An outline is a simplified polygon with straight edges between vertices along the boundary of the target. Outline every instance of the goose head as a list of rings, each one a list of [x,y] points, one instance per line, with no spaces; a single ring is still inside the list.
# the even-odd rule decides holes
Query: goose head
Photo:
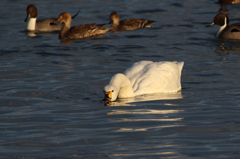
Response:
[[[104,93],[104,100],[103,98],[102,102],[108,102],[115,101],[117,99],[117,95],[118,95],[116,90],[117,89],[112,86],[108,85],[106,86],[105,87],[103,91]]]

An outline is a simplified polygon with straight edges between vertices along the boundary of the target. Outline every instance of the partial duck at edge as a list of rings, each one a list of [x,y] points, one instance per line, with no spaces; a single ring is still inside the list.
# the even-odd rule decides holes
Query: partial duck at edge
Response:
[[[219,13],[221,14],[217,14],[214,18],[212,23],[208,25],[207,26],[207,27],[213,25],[220,25],[220,27],[217,33],[217,37],[221,39],[226,39],[239,40],[240,38],[240,23],[236,23],[229,25],[228,26],[229,22],[229,19],[227,15],[228,14]]]
[[[219,0],[218,2],[221,4],[240,4],[240,0]]]

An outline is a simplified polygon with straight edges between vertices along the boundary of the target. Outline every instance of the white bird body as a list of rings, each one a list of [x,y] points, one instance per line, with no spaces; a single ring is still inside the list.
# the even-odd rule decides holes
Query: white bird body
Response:
[[[107,95],[111,94],[107,100],[114,101],[118,98],[125,98],[132,97],[145,94],[156,93],[169,93],[178,92],[181,88],[181,73],[184,63],[185,62],[170,62],[166,61],[160,62],[145,61],[141,61],[135,63],[123,73],[119,73],[113,76],[109,84],[110,85],[105,86],[104,91]]]

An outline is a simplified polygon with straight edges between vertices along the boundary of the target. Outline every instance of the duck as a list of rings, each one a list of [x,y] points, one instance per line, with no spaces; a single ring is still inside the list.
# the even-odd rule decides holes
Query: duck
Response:
[[[158,62],[148,61],[140,61],[135,63],[123,73],[118,73],[113,76],[110,81],[109,84],[105,86],[103,90],[104,94],[104,99],[101,101],[104,103],[116,101],[116,99],[120,99],[129,98],[141,95],[155,93],[173,93],[177,92],[181,90],[181,74],[184,62],[171,61],[162,61]]]
[[[109,24],[113,24],[111,26],[112,29],[111,30],[115,32],[129,30],[135,30],[139,28],[147,28],[152,27],[152,24],[151,23],[155,22],[155,21],[144,19],[128,19],[120,21],[120,17],[118,13],[116,12],[112,12],[110,15],[110,20]]]
[[[221,4],[240,4],[240,0],[219,0],[218,2]]]
[[[106,28],[102,26],[105,24],[98,24],[100,25],[94,24],[89,24],[73,26],[71,28],[71,23],[72,19],[70,14],[66,12],[60,14],[57,21],[62,23],[63,24],[61,30],[59,34],[59,39],[77,39],[89,37],[98,35],[105,34],[111,28]]]
[[[62,25],[59,21],[59,23],[55,23],[53,24],[52,22],[57,20],[57,18],[50,18],[37,20],[37,16],[38,14],[36,6],[32,4],[31,4],[26,8],[27,16],[24,21],[27,22],[28,22],[26,30],[29,31],[47,32],[51,32],[60,31],[62,27]],[[72,19],[77,16],[80,10],[72,17]]]
[[[214,18],[213,22],[208,25],[207,26],[207,27],[213,25],[220,25],[220,27],[219,31],[218,31],[216,36],[221,39],[232,40],[236,40],[240,39],[240,23],[236,23],[234,24],[228,25],[229,23],[229,19],[227,15],[227,14],[220,13],[218,14],[214,17]]]

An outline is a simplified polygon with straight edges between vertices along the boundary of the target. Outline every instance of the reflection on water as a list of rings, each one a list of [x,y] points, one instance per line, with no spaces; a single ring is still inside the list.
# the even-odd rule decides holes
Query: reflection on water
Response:
[[[169,156],[165,158],[170,158],[185,157],[185,156],[173,149],[177,147],[179,147],[182,145],[176,145],[169,144],[161,145],[161,142],[165,142],[162,140],[160,141],[154,141],[159,144],[155,144],[157,145],[149,143],[148,146],[141,146],[131,147],[131,151],[129,151],[129,147],[125,148],[121,146],[116,147],[116,149],[117,153],[114,153],[107,156],[112,157],[132,157],[139,158],[144,157],[148,158],[148,156],[153,156],[149,158],[153,158],[158,156],[157,155],[165,156]],[[157,149],[157,153],[156,151]],[[126,151],[128,152],[125,152]],[[133,153],[130,153],[131,152]],[[173,155],[175,156],[172,156]]]
[[[121,110],[110,110],[112,111],[106,114],[109,115],[125,115],[129,114],[133,115],[137,115],[140,117],[144,115],[154,115],[158,114],[167,115],[163,117],[165,118],[159,119],[163,116],[156,117],[157,116],[153,116],[154,118],[151,119],[147,118],[131,118],[111,119],[110,122],[120,122],[118,123],[127,122],[153,122],[151,121],[158,122],[169,122],[180,121],[184,119],[183,117],[179,118],[173,118],[169,117],[169,114],[180,113],[185,111],[183,110],[163,110],[145,109],[134,109],[130,110],[124,109],[126,110],[119,109]],[[171,125],[166,124],[168,125],[152,126],[140,126],[136,128],[129,128],[123,127],[125,128],[120,128],[117,130],[112,131],[115,132],[124,132],[143,131],[147,131],[151,129],[156,129],[172,127],[181,127],[185,125],[179,124],[174,125],[170,124]]]
[[[152,109],[140,109],[134,108],[136,109],[112,109],[111,112],[108,112],[107,115],[138,115],[138,118],[127,118],[115,119],[111,119],[110,122],[121,123],[136,122],[134,123],[145,122],[171,122],[171,124],[167,124],[154,126],[139,125],[138,127],[122,127],[116,130],[111,131],[114,132],[129,132],[144,131],[148,131],[154,129],[170,128],[177,127],[181,127],[185,125],[179,124],[172,124],[172,122],[180,122],[184,119],[183,117],[179,118],[177,118],[173,117],[173,118],[169,117],[170,114],[172,114],[184,112],[185,111],[181,109],[179,110],[174,110],[170,109],[166,110]],[[122,99],[120,99],[116,102],[112,102],[113,106],[135,106],[139,102],[145,101],[164,100],[181,99],[182,97],[181,92],[177,92],[179,93],[168,94],[162,93],[151,94],[138,96],[134,98]],[[157,115],[155,114],[161,115],[159,114],[164,115],[164,117],[160,116],[159,117],[153,116],[155,118],[146,118],[143,116],[148,115]],[[171,105],[170,103],[166,103],[165,105]],[[126,103],[130,103],[131,104],[126,104]],[[141,118],[141,116],[143,117],[145,118]]]
[[[27,36],[32,37],[38,36],[37,35],[34,31],[28,31],[27,34]]]
[[[169,119],[171,118],[165,119],[129,119],[125,118],[123,119],[110,120],[110,122],[124,122],[135,121],[139,122],[137,121],[180,121],[185,118],[173,118]],[[109,113],[108,115],[110,115]]]
[[[183,111],[185,110],[159,110],[143,109],[135,109],[133,110],[112,110],[113,112],[108,113],[108,115],[119,114],[165,114],[174,113],[178,113]]]
[[[232,40],[223,42],[220,41],[218,46],[216,50],[216,53],[226,55],[231,54],[229,53],[234,52],[234,54],[239,54],[240,48],[240,40]]]
[[[146,153],[142,152],[144,153],[131,153],[117,154],[108,155],[111,157],[122,157],[126,156],[124,157],[135,156],[149,156],[150,154],[150,156],[154,155],[152,156],[157,155],[171,155],[175,154],[175,155],[179,153],[177,152],[162,152],[150,153]],[[172,157],[167,157],[170,158]],[[173,158],[175,158],[174,156]]]
[[[179,99],[183,98],[180,90],[179,92],[173,93],[155,93],[151,94],[141,95],[131,98],[117,99],[117,101],[116,102],[112,102],[104,103],[105,106],[136,106],[137,104],[137,102],[142,102],[158,100],[170,100]]]
[[[106,34],[101,34],[88,37],[84,38],[71,40],[67,39],[60,40],[62,44],[69,45],[73,43],[74,42],[78,41],[91,40],[101,38],[107,37],[109,35],[105,33]]]
[[[151,129],[158,129],[162,128],[175,127],[186,126],[184,125],[165,125],[163,126],[157,126],[151,127],[137,128],[121,128],[117,130],[116,130],[112,132],[127,132],[142,131],[149,131]]]

